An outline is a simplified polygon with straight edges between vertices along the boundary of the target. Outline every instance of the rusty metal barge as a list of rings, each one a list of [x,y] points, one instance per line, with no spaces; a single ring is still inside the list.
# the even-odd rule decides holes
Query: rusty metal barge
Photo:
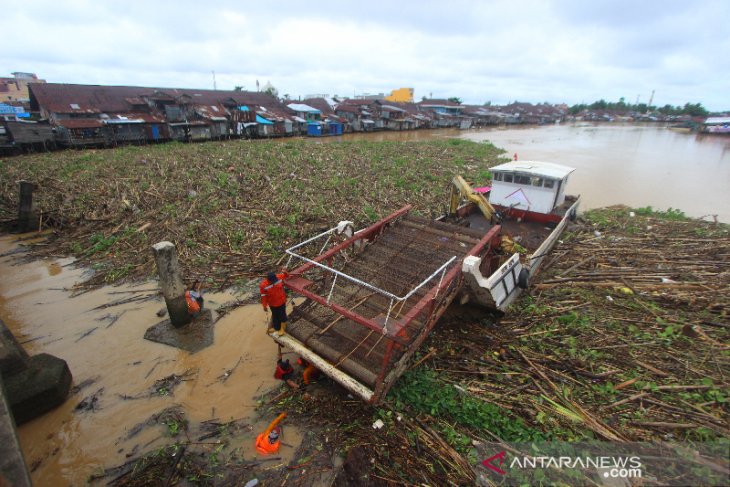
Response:
[[[274,340],[298,354],[354,394],[369,403],[379,403],[408,365],[409,360],[431,331],[448,306],[456,299],[504,311],[527,284],[530,272],[535,272],[577,210],[579,199],[567,198],[551,209],[552,216],[530,222],[526,212],[514,205],[502,208],[499,218],[485,218],[483,206],[472,201],[455,209],[449,217],[431,220],[413,214],[409,205],[366,228],[355,232],[350,222],[344,222],[287,250],[291,261],[299,265],[284,282],[285,286],[306,300],[293,308],[286,335],[270,334]],[[520,240],[520,235],[510,235],[508,229],[524,233],[522,252],[507,253],[505,241]]]

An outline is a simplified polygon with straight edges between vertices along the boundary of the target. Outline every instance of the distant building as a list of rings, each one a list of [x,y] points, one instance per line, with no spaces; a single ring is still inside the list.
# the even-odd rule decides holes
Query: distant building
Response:
[[[46,81],[38,78],[36,74],[32,73],[14,72],[12,78],[6,77],[0,77],[0,102],[13,102],[26,103],[30,101],[28,86],[29,83],[46,83]]]
[[[392,90],[390,95],[383,98],[387,101],[394,102],[413,103],[414,89],[412,88],[400,88],[395,90]]]
[[[378,100],[381,101],[385,99],[385,94],[383,93],[376,94],[362,93],[364,94],[354,96],[355,101],[356,100],[369,100],[374,101]]]
[[[308,123],[315,122],[319,123],[322,119],[322,111],[306,104],[300,103],[292,103],[288,105],[289,109],[293,110],[296,114],[296,116]]]
[[[441,114],[460,115],[464,106],[459,103],[450,100],[436,99],[425,99],[418,103],[419,106],[424,109],[428,109]]]

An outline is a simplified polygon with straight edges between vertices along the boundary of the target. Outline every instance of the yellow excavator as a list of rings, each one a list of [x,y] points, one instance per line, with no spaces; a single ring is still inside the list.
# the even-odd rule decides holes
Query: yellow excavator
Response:
[[[452,180],[453,184],[451,194],[449,212],[450,215],[454,215],[458,208],[462,198],[474,203],[478,206],[482,213],[490,222],[499,224],[502,220],[502,215],[491,205],[486,197],[481,193],[475,192],[469,183],[464,180],[460,175],[456,175]],[[509,236],[503,233],[501,243],[501,249],[505,252],[509,254],[517,252],[525,252],[525,249],[517,243]]]

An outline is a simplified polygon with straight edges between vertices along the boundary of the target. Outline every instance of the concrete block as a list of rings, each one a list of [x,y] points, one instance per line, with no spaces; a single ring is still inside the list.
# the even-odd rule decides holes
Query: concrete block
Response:
[[[28,367],[20,372],[11,375],[3,376],[7,398],[16,423],[21,424],[33,419],[63,403],[66,399],[71,386],[72,376],[67,364],[64,360],[44,353],[31,357],[28,361]]]
[[[148,329],[145,334],[144,338],[151,341],[164,344],[194,353],[207,347],[214,343],[214,323],[211,310],[205,308],[195,317],[191,323],[183,327],[177,327],[173,326],[169,319],[162,321]]]
[[[28,355],[17,341],[10,330],[7,327],[1,319],[0,322],[0,375],[9,375],[27,368]]]

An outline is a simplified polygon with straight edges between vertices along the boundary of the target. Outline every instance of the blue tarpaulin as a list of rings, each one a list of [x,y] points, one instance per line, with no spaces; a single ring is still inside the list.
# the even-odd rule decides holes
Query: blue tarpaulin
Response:
[[[26,112],[23,107],[15,106],[8,105],[0,102],[0,114],[5,114],[14,115],[21,118],[27,118],[31,115]]]
[[[269,125],[273,125],[273,122],[270,121],[264,118],[257,114],[256,117],[256,119],[257,123],[262,124]]]

